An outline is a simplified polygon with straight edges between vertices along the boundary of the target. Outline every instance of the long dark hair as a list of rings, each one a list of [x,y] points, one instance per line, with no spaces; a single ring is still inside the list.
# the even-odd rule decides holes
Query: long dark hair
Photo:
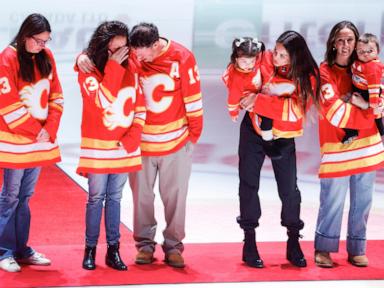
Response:
[[[278,38],[276,42],[282,44],[287,51],[290,57],[291,68],[289,72],[290,77],[294,81],[299,92],[298,98],[299,97],[303,111],[306,111],[308,100],[311,98],[316,107],[319,107],[320,87],[320,74],[318,66],[311,53],[304,38],[298,33],[294,31],[286,31]],[[316,79],[316,85],[314,91],[311,84],[311,75]]]
[[[335,46],[336,37],[337,35],[342,29],[347,28],[351,30],[354,34],[355,36],[356,44],[359,37],[359,33],[357,28],[352,22],[348,21],[342,21],[338,23],[332,28],[328,38],[327,43],[325,55],[325,60],[329,66],[331,66],[336,63],[335,62],[337,52],[334,46]],[[356,51],[354,50],[349,60],[349,64],[350,66],[353,62],[353,61],[357,59]]]
[[[257,38],[247,37],[243,37],[239,38],[235,38],[232,43],[232,53],[230,57],[230,64],[235,64],[236,62],[236,58],[243,57],[255,57],[261,52],[265,51],[265,46],[263,42],[258,40]]]
[[[116,36],[122,36],[126,37],[128,46],[128,39],[129,31],[127,25],[119,21],[105,21],[98,26],[94,32],[85,51],[85,52],[95,64],[98,70],[102,73],[104,73],[104,69],[108,58],[108,45],[111,39],[112,39]]]
[[[29,53],[26,49],[26,38],[45,32],[51,32],[51,28],[49,22],[43,15],[36,13],[29,15],[23,22],[17,34],[13,40],[12,39],[11,45],[17,49],[17,55],[20,67],[19,75],[24,81],[31,82],[35,82],[34,63],[33,58],[34,58],[37,68],[43,77],[47,77],[51,73],[52,65],[49,56],[43,48],[39,53]]]

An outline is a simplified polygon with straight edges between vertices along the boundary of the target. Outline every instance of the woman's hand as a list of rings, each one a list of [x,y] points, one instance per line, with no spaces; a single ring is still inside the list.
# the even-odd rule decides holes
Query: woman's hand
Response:
[[[369,102],[365,101],[363,97],[358,93],[354,92],[356,93],[353,93],[350,99],[350,103],[364,110],[368,109],[369,107]]]
[[[126,46],[124,46],[118,49],[113,53],[109,51],[108,50],[109,55],[109,59],[112,60],[113,60],[120,64],[125,61],[128,57],[129,48]]]
[[[82,54],[78,56],[76,63],[80,71],[84,73],[90,73],[95,71],[96,67],[94,63],[91,60],[86,54]]]
[[[241,108],[249,112],[251,112],[253,111],[254,103],[256,99],[257,95],[256,93],[248,93],[247,95],[240,100],[240,104]]]
[[[46,129],[42,128],[36,138],[36,140],[38,143],[49,142],[50,138],[50,136]]]

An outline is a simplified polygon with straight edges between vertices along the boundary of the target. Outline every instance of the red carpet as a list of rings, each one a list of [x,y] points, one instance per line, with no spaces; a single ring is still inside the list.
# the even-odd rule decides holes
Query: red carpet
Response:
[[[316,267],[313,263],[313,242],[303,241],[303,248],[309,264],[307,268],[301,269],[292,267],[284,258],[285,250],[285,242],[259,243],[259,249],[266,265],[266,269],[254,269],[244,266],[240,260],[241,243],[187,244],[184,255],[188,266],[184,269],[178,269],[170,268],[162,262],[163,255],[159,246],[156,255],[158,259],[153,265],[138,266],[134,264],[135,250],[131,233],[126,227],[122,226],[121,252],[122,256],[129,268],[128,272],[121,272],[110,269],[104,264],[105,246],[105,235],[103,230],[97,255],[97,268],[94,272],[81,269],[81,265],[84,243],[84,225],[86,193],[55,166],[44,169],[41,176],[34,196],[31,201],[32,211],[32,221],[30,245],[40,252],[45,253],[54,263],[49,267],[24,266],[21,273],[9,273],[0,271],[0,287],[28,287],[105,285],[179,283],[276,281],[293,280],[305,281],[312,280],[373,280],[384,279],[384,262],[381,257],[384,253],[384,241],[368,241],[368,256],[370,260],[370,266],[366,268],[356,268],[346,262],[346,252],[340,252],[333,257],[337,265],[334,269],[323,269]],[[340,251],[345,251],[345,245],[343,241]]]

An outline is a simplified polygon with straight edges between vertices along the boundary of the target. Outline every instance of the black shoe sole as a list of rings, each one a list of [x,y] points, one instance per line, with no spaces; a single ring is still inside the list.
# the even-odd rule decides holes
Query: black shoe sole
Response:
[[[95,270],[96,268],[96,266],[93,267],[85,266],[83,264],[82,268],[86,270]]]
[[[263,264],[259,264],[249,263],[245,262],[246,265],[252,268],[258,268],[259,269],[264,268],[264,265]]]
[[[304,258],[304,261],[298,261],[298,262],[288,259],[287,259],[293,266],[301,268],[307,267],[307,263],[306,262]]]
[[[121,267],[115,266],[115,265],[108,262],[106,262],[106,265],[111,268],[118,271],[127,271],[128,269],[128,267],[127,266],[123,267]]]
[[[264,265],[263,260],[259,259],[259,260],[250,261],[246,261],[244,258],[243,261],[247,266],[254,268],[264,268]]]

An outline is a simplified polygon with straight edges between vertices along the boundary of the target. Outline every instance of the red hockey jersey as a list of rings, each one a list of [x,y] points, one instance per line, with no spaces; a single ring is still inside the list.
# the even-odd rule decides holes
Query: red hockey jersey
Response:
[[[264,116],[273,119],[273,135],[277,138],[291,138],[303,135],[303,113],[297,95],[297,89],[295,84],[292,80],[288,79],[276,72],[272,59],[273,56],[271,51],[264,52],[261,64],[262,86],[261,91],[256,98],[254,106],[253,113],[250,113],[255,130],[260,134],[260,129],[261,119],[258,115]]]
[[[82,136],[80,158],[77,173],[86,176],[87,173],[119,173],[135,171],[141,169],[141,161],[140,140],[142,129],[146,117],[144,98],[139,87],[137,70],[135,64],[130,60],[126,69],[115,61],[109,60],[105,66],[104,75],[97,71],[90,73],[85,73],[78,71],[78,81],[80,86],[83,102],[82,127],[81,125]]]
[[[319,172],[319,178],[338,177],[372,171],[383,167],[384,163],[384,148],[381,138],[374,121],[375,117],[371,108],[363,110],[349,103],[346,103],[339,98],[352,91],[352,83],[351,76],[347,69],[334,65],[331,68],[327,63],[322,63],[320,67],[321,79],[321,102],[322,116],[319,120],[319,137],[321,149],[321,162]],[[358,129],[359,133],[358,138],[349,144],[343,144],[341,141],[345,134],[343,128]]]
[[[381,82],[383,77],[384,69],[384,64],[381,63],[379,59],[376,59],[365,63],[358,60],[355,61],[352,66],[352,82],[354,86],[361,90],[368,91],[369,95],[369,102],[372,106],[377,105],[381,103],[380,99],[381,87],[382,83]]]
[[[143,129],[141,147],[143,155],[149,156],[166,155],[174,152],[181,148],[189,139],[192,143],[196,143],[202,133],[203,115],[202,100],[200,86],[200,79],[195,59],[192,53],[187,49],[181,45],[173,41],[167,40],[168,44],[165,48],[163,53],[156,58],[151,62],[140,62],[140,79],[146,101],[147,115],[145,125]]]
[[[63,110],[63,100],[62,89],[57,75],[56,66],[52,53],[48,48],[43,49],[49,56],[52,67],[52,71],[48,77],[42,77],[35,65],[35,81],[32,83],[24,81],[19,75],[20,68],[17,56],[17,50],[13,47],[9,45],[2,53],[0,57],[0,167],[7,168],[28,168],[51,164],[60,161],[60,151],[56,140],[56,136]],[[40,143],[36,142],[36,137],[43,127],[50,134],[50,142]]]
[[[256,61],[254,69],[250,72],[246,72],[242,70],[237,68],[234,64],[230,64],[225,71],[222,77],[223,81],[227,87],[228,90],[227,105],[230,116],[238,116],[240,109],[240,101],[244,96],[244,92],[251,92],[255,93],[259,91],[261,87],[262,81],[261,76],[260,65],[262,54],[260,54]]]

